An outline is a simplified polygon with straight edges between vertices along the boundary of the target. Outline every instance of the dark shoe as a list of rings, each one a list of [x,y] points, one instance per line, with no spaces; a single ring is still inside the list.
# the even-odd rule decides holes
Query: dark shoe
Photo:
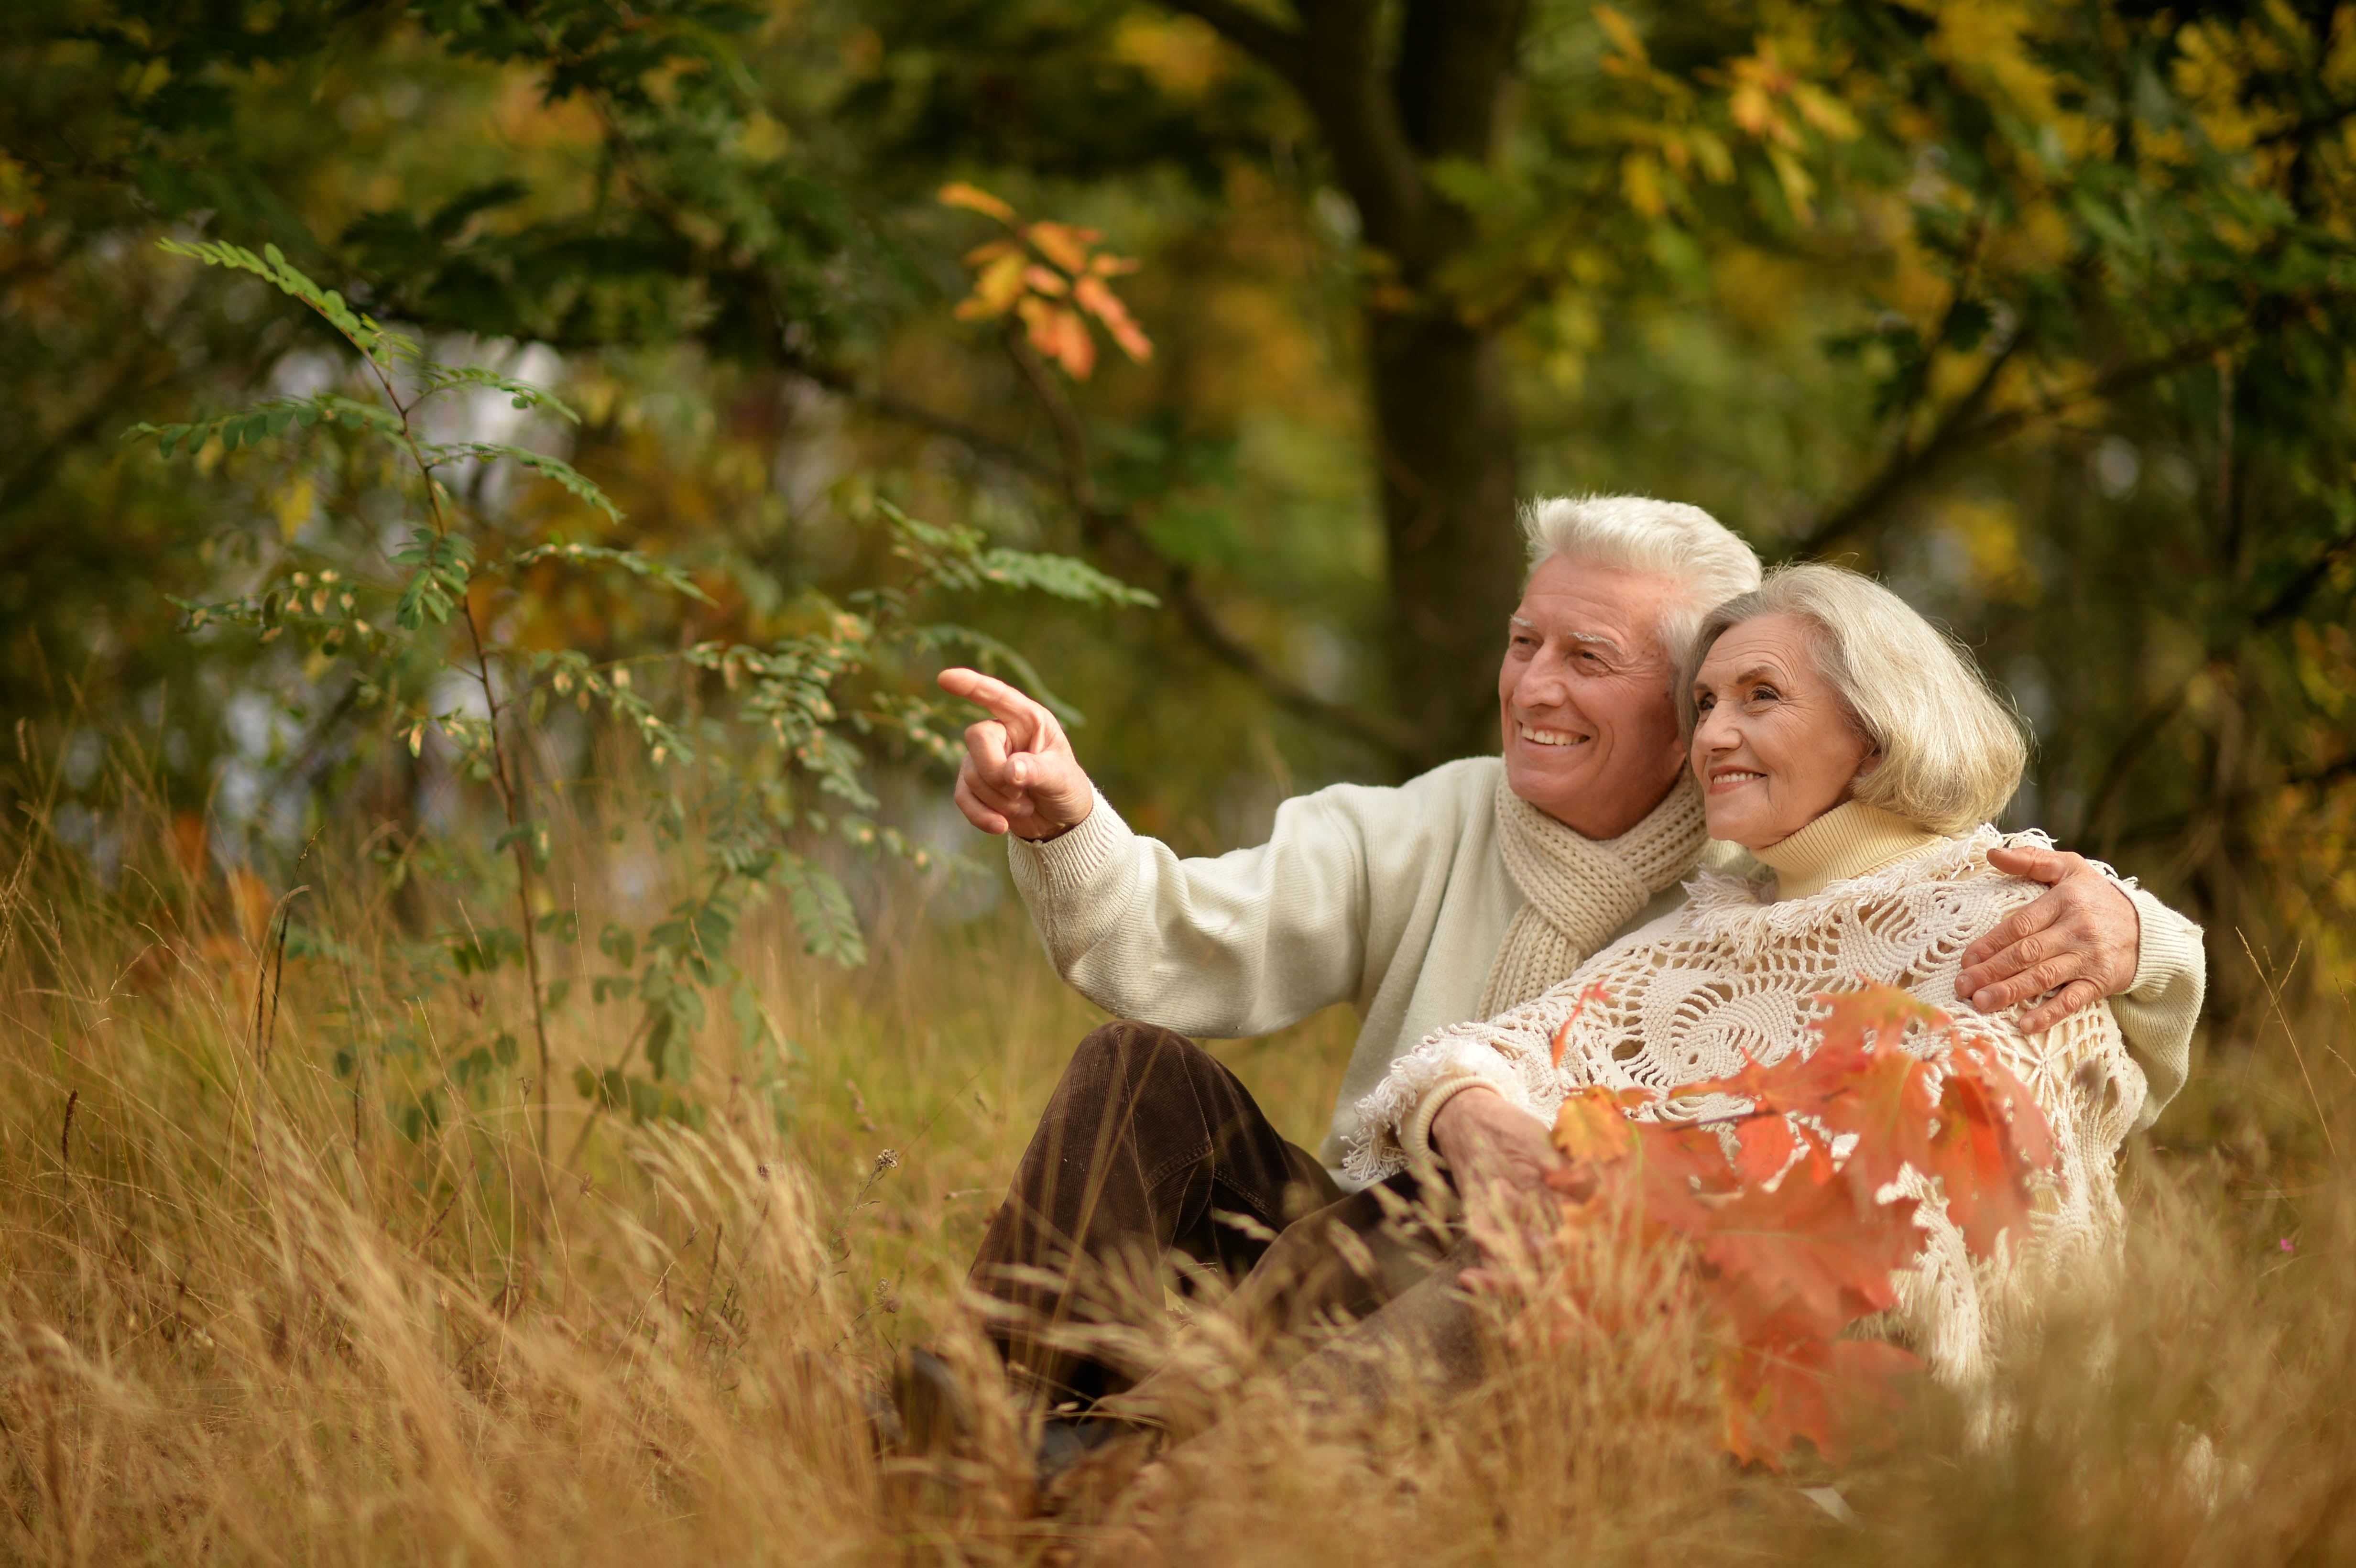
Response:
[[[1051,1416],[1043,1423],[1036,1457],[1036,1472],[1040,1484],[1044,1487],[1079,1460],[1118,1437],[1144,1430],[1126,1422],[1084,1416]]]
[[[969,1392],[950,1365],[936,1353],[918,1347],[903,1352],[894,1367],[891,1385],[894,1448],[903,1456],[934,1458],[963,1457],[972,1447],[978,1425]],[[878,1429],[889,1430],[881,1421]]]
[[[1159,1451],[1163,1435],[1159,1429],[1111,1417],[1052,1417],[1042,1425],[1037,1468],[1037,1509],[1042,1515],[1076,1523],[1098,1521]]]

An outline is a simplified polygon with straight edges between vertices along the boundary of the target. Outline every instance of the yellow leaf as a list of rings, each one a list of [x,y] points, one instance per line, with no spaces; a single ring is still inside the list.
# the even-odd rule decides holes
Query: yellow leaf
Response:
[[[1027,267],[1023,273],[1023,283],[1033,293],[1051,297],[1061,297],[1069,292],[1069,285],[1062,276],[1048,268],[1033,264]]]
[[[1632,63],[1640,66],[1645,64],[1648,58],[1643,42],[1626,18],[1618,10],[1609,5],[1598,5],[1592,7],[1592,14],[1610,37],[1617,50]]]
[[[316,498],[316,486],[309,473],[301,473],[276,496],[273,509],[284,541],[291,542],[312,514]]]
[[[975,186],[963,182],[954,182],[942,187],[937,197],[944,204],[981,213],[1011,225],[1016,221],[1017,215],[1012,208],[1002,200]]]
[[[1574,1093],[1564,1100],[1557,1115],[1552,1140],[1556,1148],[1568,1158],[1610,1164],[1628,1154],[1636,1137],[1626,1115],[1610,1092],[1598,1086]]]
[[[1649,152],[1635,151],[1623,157],[1621,173],[1622,191],[1632,208],[1645,218],[1657,218],[1665,210],[1666,203],[1661,189],[1661,172],[1658,161]]]
[[[992,261],[978,275],[972,294],[958,306],[957,314],[960,319],[993,318],[1004,315],[1023,293],[1023,274],[1028,264],[1022,251],[1011,251]]]

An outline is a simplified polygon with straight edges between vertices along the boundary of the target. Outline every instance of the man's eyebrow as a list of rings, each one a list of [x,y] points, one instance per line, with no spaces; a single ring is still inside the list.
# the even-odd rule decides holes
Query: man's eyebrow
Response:
[[[1572,630],[1559,634],[1568,640],[1585,645],[1591,645],[1607,650],[1615,655],[1625,656],[1625,650],[1616,640],[1603,634]],[[1536,624],[1517,614],[1509,615],[1509,624],[1522,630],[1537,633],[1543,632]]]

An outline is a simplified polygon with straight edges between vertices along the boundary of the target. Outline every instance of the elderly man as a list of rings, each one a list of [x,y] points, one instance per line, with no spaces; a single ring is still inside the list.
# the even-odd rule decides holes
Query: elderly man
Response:
[[[1532,999],[1607,943],[1673,909],[1697,862],[1729,863],[1739,851],[1707,842],[1698,796],[1686,773],[1672,683],[1705,613],[1761,581],[1751,549],[1697,507],[1631,497],[1543,500],[1524,510],[1534,569],[1507,631],[1498,685],[1502,755],[1451,763],[1396,788],[1337,785],[1283,804],[1268,843],[1213,859],[1185,859],[1134,832],[1094,789],[1052,713],[1007,685],[967,669],[945,672],[940,684],[992,714],[970,729],[955,798],[977,828],[1008,837],[1014,877],[1059,974],[1118,1019],[1084,1040],[1058,1086],[976,1261],[971,1284],[1004,1305],[998,1340],[1017,1377],[1067,1412],[1122,1388],[1146,1370],[1076,1350],[1057,1327],[1093,1315],[1092,1286],[1123,1275],[1150,1288],[1173,1253],[1239,1279],[1288,1232],[1243,1296],[1258,1311],[1297,1324],[1333,1307],[1363,1315],[1430,1265],[1401,1257],[1379,1193],[1352,1194],[1337,1171],[1357,1100],[1429,1032]],[[1982,1011],[2044,998],[2021,1022],[2029,1033],[2107,996],[2150,1084],[2146,1124],[2182,1083],[2204,974],[2198,928],[2076,855],[2005,852],[2004,868],[2053,889],[1975,944],[1959,989]],[[1364,1020],[1316,1157],[1279,1136],[1240,1082],[1186,1037],[1243,1037],[1274,1031],[1341,1001]],[[1502,1200],[1534,1188],[1541,1173],[1499,1095],[1465,1095],[1448,1103],[1430,1136],[1458,1193]],[[1316,1267],[1339,1246],[1350,1268]]]

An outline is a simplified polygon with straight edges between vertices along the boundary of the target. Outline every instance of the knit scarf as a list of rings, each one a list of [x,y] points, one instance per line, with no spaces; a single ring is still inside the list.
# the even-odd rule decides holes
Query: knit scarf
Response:
[[[1625,834],[1607,841],[1590,840],[1513,793],[1502,770],[1497,785],[1497,834],[1504,862],[1524,897],[1487,978],[1478,1014],[1487,1019],[1537,997],[1572,972],[1654,897],[1692,870],[1707,841],[1701,796],[1690,774],[1686,773],[1660,804]]]

